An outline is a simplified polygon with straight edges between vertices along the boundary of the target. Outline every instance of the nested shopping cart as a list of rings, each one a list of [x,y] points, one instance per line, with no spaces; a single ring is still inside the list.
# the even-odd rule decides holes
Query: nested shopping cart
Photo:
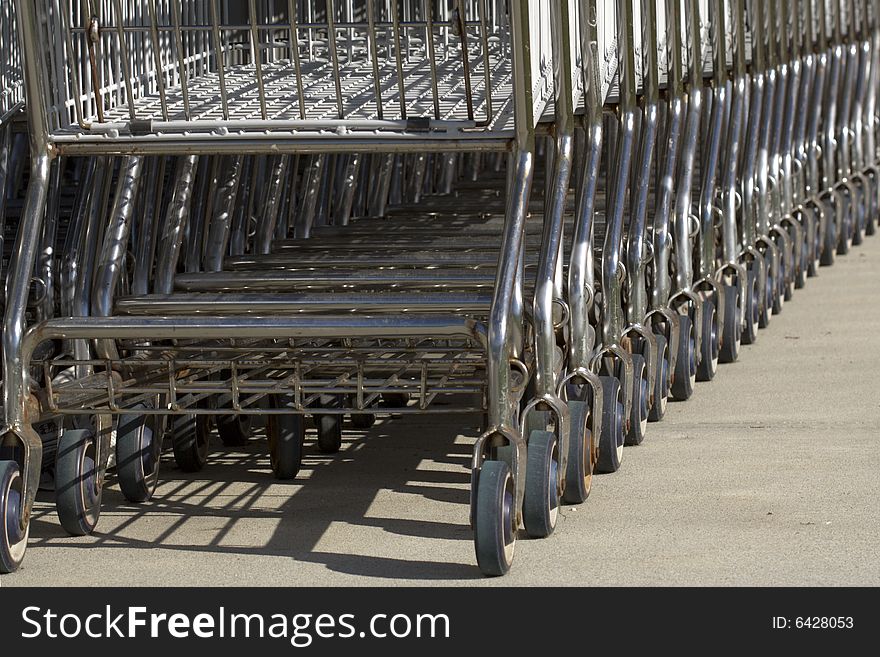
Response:
[[[21,157],[20,148],[16,151],[15,139],[13,135],[13,120],[24,104],[24,88],[18,44],[15,17],[12,6],[8,4],[0,9],[0,256],[5,262],[7,194],[7,189],[15,184],[17,161]]]
[[[712,380],[719,361],[732,361],[808,276],[875,230],[878,198],[876,95],[880,53],[874,0],[561,0],[255,0],[245,3],[210,0],[19,0],[0,9],[3,144],[0,177],[30,158],[28,188],[10,258],[3,335],[4,422],[0,442],[0,569],[11,572],[22,562],[42,463],[52,462],[60,523],[74,535],[94,530],[111,451],[122,493],[133,502],[152,496],[166,434],[181,469],[203,468],[211,430],[230,446],[247,440],[251,417],[264,416],[272,469],[283,480],[300,471],[307,415],[314,419],[318,450],[340,449],[343,416],[365,428],[377,413],[479,413],[486,424],[473,449],[471,509],[478,565],[487,575],[507,572],[520,526],[536,538],[554,531],[560,504],[585,501],[595,472],[618,470],[627,445],[643,441],[648,421],[662,419],[666,398],[690,399],[697,380]],[[26,84],[30,147],[8,129]],[[23,75],[13,35],[13,7],[21,29]]]
[[[489,428],[475,444],[473,521],[479,561],[485,572],[503,572],[509,567],[516,528],[531,503],[542,522],[552,522],[562,479],[554,468],[564,462],[567,410],[558,405],[554,429],[524,438],[519,417],[521,399],[535,372],[522,304],[523,230],[534,163],[535,128],[552,94],[551,2],[454,2],[447,22],[435,23],[428,2],[404,21],[397,3],[358,2],[345,22],[333,1],[304,14],[294,1],[280,19],[257,12],[256,2],[243,7],[208,1],[131,3],[114,0],[43,5],[17,1],[31,129],[31,169],[27,200],[11,270],[4,326],[4,442],[20,447],[21,463],[4,462],[6,527],[2,568],[15,569],[23,556],[43,450],[33,422],[55,415],[79,418],[61,435],[56,468],[57,508],[64,527],[76,533],[89,532],[97,520],[114,416],[119,477],[126,488],[148,494],[154,478],[160,429],[153,417],[167,417],[181,450],[198,450],[197,416],[218,414],[210,399],[230,398],[222,413],[277,416],[275,442],[285,444],[296,430],[288,419],[316,409],[329,416],[365,411],[374,395],[404,393],[417,399],[399,412],[429,411],[437,398],[464,393],[485,401]],[[263,154],[510,152],[510,181],[494,281],[484,293],[448,292],[230,294],[174,294],[174,277],[192,202],[191,185],[201,156]],[[113,203],[96,263],[88,312],[51,318],[26,328],[27,283],[36,255],[52,160],[76,156],[123,158],[115,175]],[[174,189],[157,246],[149,294],[119,294],[147,157],[175,155]],[[35,361],[34,352],[41,344],[58,339],[82,345],[71,357]],[[545,476],[526,478],[530,454],[539,454]],[[556,252],[537,259],[556,265]],[[32,374],[35,366],[43,372],[40,386]]]

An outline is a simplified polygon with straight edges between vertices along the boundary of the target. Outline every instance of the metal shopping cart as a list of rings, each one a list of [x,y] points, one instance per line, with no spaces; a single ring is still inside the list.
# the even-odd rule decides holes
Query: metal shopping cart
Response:
[[[76,535],[95,529],[111,451],[119,488],[131,502],[147,501],[156,487],[164,438],[184,471],[204,468],[213,432],[230,447],[242,446],[263,420],[273,475],[290,480],[300,472],[309,415],[321,453],[340,450],[344,418],[368,428],[377,414],[477,414],[484,423],[473,450],[470,511],[478,565],[488,575],[510,569],[518,530],[540,538],[555,530],[560,504],[584,502],[597,472],[614,472],[672,399],[684,400],[750,343],[810,275],[874,231],[880,203],[875,130],[879,43],[874,0],[562,0],[56,0],[34,3],[18,0],[0,9],[3,147],[0,151],[0,188],[27,190],[23,204],[9,194],[10,241],[3,335],[3,428],[0,434],[0,571],[15,571],[24,556],[40,471],[51,463],[60,524]],[[11,126],[23,103],[26,90],[30,136]],[[23,46],[18,60],[13,17]]]
[[[418,393],[418,404],[398,411],[427,410],[438,396],[459,393],[485,395],[489,428],[475,446],[474,517],[479,562],[486,572],[504,572],[512,555],[512,535],[525,500],[527,448],[518,419],[519,400],[534,370],[526,354],[518,269],[523,255],[523,226],[533,168],[535,128],[551,95],[550,2],[511,2],[509,14],[493,2],[455,3],[450,22],[433,24],[429,11],[405,23],[396,4],[363,3],[350,22],[338,22],[337,6],[329,2],[306,23],[292,2],[286,20],[263,21],[252,2],[246,20],[212,2],[124,3],[120,1],[46,6],[17,2],[25,65],[33,163],[23,223],[11,272],[4,333],[5,441],[22,446],[22,467],[5,462],[4,475],[23,502],[3,505],[17,531],[4,546],[4,569],[14,569],[22,557],[42,450],[32,422],[53,415],[91,416],[90,423],[63,432],[56,467],[58,511],[64,527],[79,534],[90,531],[97,520],[113,416],[118,416],[117,451],[135,466],[118,472],[149,491],[159,433],[150,416],[168,416],[179,454],[198,449],[196,416],[216,414],[208,399],[226,395],[232,400],[228,413],[295,417],[333,397],[320,413],[331,416],[366,410],[371,395],[394,392]],[[186,298],[172,292],[200,156],[239,154],[279,155],[429,151],[511,151],[514,162],[492,293],[288,294]],[[33,268],[51,161],[74,155],[121,156],[109,220],[97,258],[89,314],[50,318],[25,330],[26,272]],[[117,296],[147,156],[176,155],[175,184],[156,251],[151,294]],[[73,341],[94,354],[41,361],[45,386],[33,391],[34,349],[49,340]],[[558,439],[564,445],[566,410],[560,406],[555,433],[546,431],[528,447],[537,453],[542,439],[547,478],[541,490],[562,488],[552,465]],[[555,513],[551,500],[541,500],[545,517]],[[59,382],[60,372],[75,374]]]

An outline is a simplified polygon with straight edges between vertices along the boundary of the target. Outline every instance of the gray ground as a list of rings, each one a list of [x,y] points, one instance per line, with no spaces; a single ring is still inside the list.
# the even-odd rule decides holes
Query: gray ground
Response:
[[[880,359],[876,330],[880,323],[880,238],[872,238],[808,284],[733,365],[722,366],[714,383],[699,385],[692,402],[672,405],[663,423],[651,426],[644,446],[627,449],[621,472],[597,479],[591,498],[579,508],[565,507],[556,533],[547,540],[519,540],[514,568],[505,579],[485,580],[477,572],[467,520],[469,440],[455,433],[473,434],[472,420],[416,418],[378,423],[368,434],[350,433],[342,454],[328,458],[309,451],[302,479],[290,484],[273,483],[261,443],[246,453],[215,453],[211,466],[198,476],[184,475],[165,462],[165,478],[153,502],[140,507],[126,503],[116,488],[108,489],[98,535],[71,539],[61,530],[48,497],[39,503],[24,567],[15,575],[2,577],[2,585],[401,585],[405,584],[546,585],[784,585],[880,585],[880,475],[880,402],[875,385]]]

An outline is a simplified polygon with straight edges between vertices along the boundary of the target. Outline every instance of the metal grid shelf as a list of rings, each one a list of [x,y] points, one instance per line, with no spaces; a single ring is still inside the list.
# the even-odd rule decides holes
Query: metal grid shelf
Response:
[[[335,404],[321,404],[321,414],[343,414],[360,411],[460,413],[483,409],[483,402],[461,404],[462,396],[470,395],[482,401],[485,387],[485,354],[472,340],[400,340],[382,340],[311,343],[215,344],[139,345],[120,359],[83,361],[60,359],[33,362],[47,383],[40,396],[45,416],[94,412],[116,414],[134,411],[149,414],[215,414],[224,407],[241,414],[256,415],[310,412],[323,396],[332,395]],[[97,373],[76,379],[67,376],[74,366],[91,366]],[[413,403],[389,405],[389,395],[406,395]]]

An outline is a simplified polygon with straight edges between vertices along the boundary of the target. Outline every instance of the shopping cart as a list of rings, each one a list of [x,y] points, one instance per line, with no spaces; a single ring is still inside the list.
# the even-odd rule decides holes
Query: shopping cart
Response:
[[[113,416],[118,416],[116,459],[134,466],[117,472],[147,496],[155,468],[159,430],[149,417],[168,416],[177,454],[200,458],[197,416],[218,414],[209,399],[229,397],[231,415],[278,415],[276,443],[299,431],[288,419],[318,409],[327,416],[364,412],[375,394],[413,393],[419,400],[398,412],[427,411],[438,397],[463,394],[485,396],[489,428],[476,442],[474,464],[474,519],[478,558],[485,572],[503,572],[511,564],[514,528],[532,505],[547,526],[555,519],[554,495],[563,488],[555,467],[565,463],[566,407],[558,405],[554,431],[528,437],[528,453],[541,453],[546,481],[530,484],[526,476],[527,448],[517,412],[527,383],[543,364],[532,365],[522,308],[523,229],[534,162],[535,128],[552,94],[551,12],[549,2],[513,2],[508,15],[501,3],[455,2],[450,21],[438,25],[423,8],[420,19],[401,20],[397,3],[363,3],[349,22],[339,22],[336,4],[329,2],[307,20],[292,2],[286,19],[268,21],[250,2],[246,18],[213,2],[149,2],[144,9],[119,1],[63,4],[61,10],[17,2],[24,57],[33,162],[23,223],[11,272],[4,331],[4,440],[22,446],[22,466],[3,464],[10,489],[18,490],[22,502],[3,505],[18,532],[4,546],[4,569],[14,569],[23,555],[41,457],[41,445],[32,423],[47,416],[91,416],[90,423],[63,431],[56,467],[57,508],[64,526],[75,533],[90,532],[97,520]],[[263,294],[188,297],[173,290],[192,203],[200,157],[237,154],[282,156],[427,151],[512,152],[513,167],[494,283],[489,293]],[[26,278],[36,255],[51,162],[56,158],[121,156],[109,219],[97,257],[88,312],[47,319],[25,330]],[[150,295],[117,294],[148,157],[175,156],[174,186],[155,252]],[[93,354],[41,361],[44,386],[32,392],[34,349],[53,339],[96,348]]]
[[[3,335],[4,422],[0,447],[1,570],[12,571],[22,562],[41,468],[52,463],[60,523],[74,535],[94,530],[111,451],[121,492],[132,502],[149,500],[157,484],[163,437],[168,437],[180,469],[203,469],[214,430],[226,446],[242,446],[263,417],[272,471],[281,480],[298,476],[308,416],[312,416],[320,452],[336,452],[342,445],[343,418],[367,428],[378,414],[480,414],[484,426],[473,447],[471,505],[477,561],[485,574],[503,574],[511,564],[518,529],[540,538],[555,530],[560,504],[584,502],[597,472],[614,472],[672,399],[689,399],[698,380],[712,380],[719,362],[732,362],[808,276],[874,231],[880,200],[876,150],[877,8],[872,0],[739,0],[329,0],[232,3],[218,0],[63,0],[51,3],[16,2],[0,10],[0,46],[4,53],[0,174],[5,189],[26,187],[26,202],[9,214],[19,234],[11,246]],[[10,119],[21,111],[26,87],[30,145]],[[12,35],[13,8],[21,34],[23,75]]]

